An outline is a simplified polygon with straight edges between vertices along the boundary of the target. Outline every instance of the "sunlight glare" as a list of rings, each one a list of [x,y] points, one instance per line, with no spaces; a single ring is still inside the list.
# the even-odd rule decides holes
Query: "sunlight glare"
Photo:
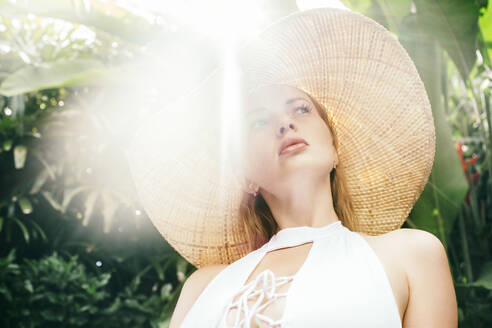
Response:
[[[351,10],[345,6],[340,0],[296,0],[297,7],[298,7],[300,11],[303,11],[316,8],[321,8],[326,7],[343,9],[347,10]]]

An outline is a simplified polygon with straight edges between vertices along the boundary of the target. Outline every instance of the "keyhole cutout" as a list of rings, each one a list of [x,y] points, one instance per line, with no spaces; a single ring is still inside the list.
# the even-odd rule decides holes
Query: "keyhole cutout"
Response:
[[[268,319],[272,322],[281,320],[283,318],[287,299],[290,289],[297,275],[305,263],[311,250],[313,245],[313,241],[299,245],[271,250],[266,253],[250,274],[240,290],[234,297],[231,305],[242,299],[247,299],[247,304],[248,312],[251,312],[256,302],[262,309],[256,312],[262,318],[266,317],[265,321],[258,320],[263,325]],[[244,305],[237,304],[237,306],[230,308],[226,315],[226,319],[227,327],[233,327],[237,319],[240,321],[244,319]],[[266,272],[267,270],[271,271],[276,279],[274,293],[271,293],[273,284],[271,280],[272,275]],[[250,325],[256,328],[258,317],[253,316]],[[254,285],[249,293],[244,288],[249,285]],[[266,288],[266,293],[262,292],[264,285]],[[263,300],[259,303],[259,299],[263,294]],[[284,296],[278,296],[283,294],[288,294]],[[274,294],[278,295],[271,298]]]

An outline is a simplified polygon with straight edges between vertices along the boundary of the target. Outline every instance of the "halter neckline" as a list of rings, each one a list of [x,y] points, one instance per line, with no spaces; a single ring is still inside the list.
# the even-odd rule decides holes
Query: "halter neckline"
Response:
[[[279,248],[294,246],[304,243],[312,241],[320,237],[328,235],[345,228],[342,224],[340,220],[338,220],[320,227],[302,226],[283,228],[270,238],[270,240],[262,246],[267,251]]]

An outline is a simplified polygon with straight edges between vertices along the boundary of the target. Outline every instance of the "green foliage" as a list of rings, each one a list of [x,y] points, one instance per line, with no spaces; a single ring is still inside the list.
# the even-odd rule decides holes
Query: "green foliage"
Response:
[[[191,266],[166,244],[140,208],[121,153],[140,113],[149,114],[142,107],[157,108],[193,83],[173,78],[179,70],[168,70],[173,65],[187,70],[192,62],[212,63],[217,59],[210,46],[189,30],[182,34],[175,33],[171,26],[185,27],[162,13],[149,20],[115,4],[99,1],[0,1],[0,186],[0,294],[0,326],[5,327],[117,327],[167,327],[183,282]],[[446,247],[458,298],[460,327],[489,327],[492,320],[492,261],[490,213],[492,209],[492,119],[491,82],[492,17],[486,1],[398,0],[345,0],[345,5],[374,19],[387,28],[404,44],[418,68],[430,98],[436,126],[437,147],[435,164],[429,182],[404,226],[427,230],[437,235]],[[295,1],[261,1],[264,10],[273,20],[295,11]],[[175,50],[196,55],[190,62],[170,60]],[[151,72],[142,70],[137,58],[153,63]],[[162,80],[144,79],[160,70],[164,72]],[[182,47],[191,40],[200,42],[192,46]]]
[[[417,10],[417,19],[420,29],[425,31],[434,37],[447,52],[464,78],[468,77],[476,60],[476,50],[479,28],[478,24],[479,12],[479,5],[477,1],[448,0],[444,1],[440,0],[414,0]]]
[[[62,59],[52,62],[47,62],[41,67],[25,66],[7,77],[1,84],[0,93],[6,96],[11,96],[24,93],[37,91],[39,89],[62,87],[67,87],[73,85],[88,84],[92,81],[101,79],[104,71],[104,65],[99,61],[87,59],[81,59],[73,60]]]
[[[116,36],[135,42],[144,43],[153,37],[158,37],[161,32],[159,27],[153,24],[143,17],[135,14],[130,10],[128,10],[123,7],[107,1],[91,0],[84,1],[83,3],[75,1],[45,0],[30,0],[19,3],[2,0],[0,3],[0,8],[4,12],[13,15],[32,13],[43,16],[63,19],[67,21],[79,23],[89,26],[92,26]],[[173,18],[167,17],[168,21]]]
[[[492,202],[491,194],[492,182],[492,138],[490,85],[492,81],[491,68],[483,62],[479,62],[475,69],[475,73],[468,83],[460,79],[456,68],[449,64],[449,75],[445,85],[446,95],[444,99],[448,122],[451,126],[457,140],[455,145],[469,186],[466,196],[460,207],[455,228],[448,239],[452,241],[449,245],[450,260],[460,309],[460,323],[465,327],[488,327],[492,321],[492,283],[491,250],[492,230],[489,213]]]
[[[170,298],[171,292],[171,284],[163,284],[160,292],[149,295],[139,292],[140,278],[138,274],[130,284],[116,294],[110,290],[109,282],[111,278],[111,273],[97,273],[87,272],[86,267],[80,263],[77,256],[71,256],[66,260],[55,252],[51,255],[37,260],[30,260],[26,259],[21,263],[15,263],[15,250],[11,250],[7,257],[0,258],[0,305],[3,314],[0,318],[0,326],[5,327],[56,327],[61,325],[65,327],[119,327],[123,326],[142,327],[161,327],[165,324],[166,318],[163,308]]]

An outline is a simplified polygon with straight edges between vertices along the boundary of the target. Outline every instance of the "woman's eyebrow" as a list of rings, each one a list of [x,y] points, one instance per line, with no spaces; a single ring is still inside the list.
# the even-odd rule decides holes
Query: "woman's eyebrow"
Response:
[[[286,101],[285,104],[288,105],[294,102],[294,101],[301,100],[306,100],[305,98],[301,97],[294,97],[296,98],[291,98]],[[253,109],[247,112],[246,115],[246,116],[259,111],[266,110],[266,108],[264,107],[259,107],[254,109]]]
[[[286,104],[290,104],[295,101],[298,100],[306,100],[305,98],[301,97],[294,97],[296,98],[292,98],[286,101]]]

